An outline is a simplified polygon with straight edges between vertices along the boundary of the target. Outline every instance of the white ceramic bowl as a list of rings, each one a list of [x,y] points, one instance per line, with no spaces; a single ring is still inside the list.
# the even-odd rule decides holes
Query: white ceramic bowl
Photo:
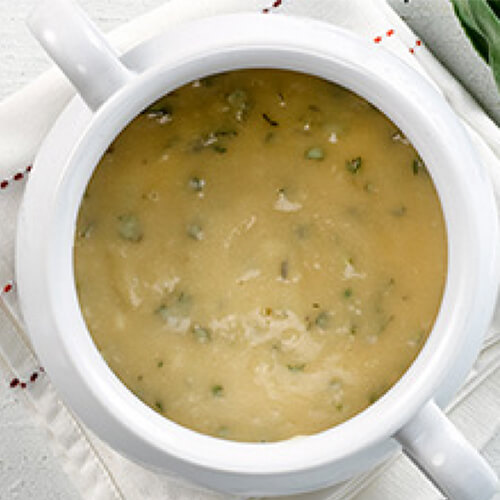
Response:
[[[438,408],[448,403],[472,366],[493,311],[498,283],[496,210],[489,180],[459,121],[439,93],[423,77],[380,47],[372,46],[349,33],[318,22],[273,15],[240,14],[203,19],[154,38],[121,57],[122,63],[76,6],[63,0],[44,0],[30,19],[31,29],[80,92],[57,121],[38,154],[20,214],[17,244],[17,275],[21,305],[31,339],[42,362],[63,398],[85,424],[119,451],[151,468],[174,471],[192,480],[215,489],[250,495],[290,494],[325,487],[375,466],[398,449],[398,441],[451,498],[466,500],[488,500],[497,487],[497,478],[472,447],[466,443]],[[436,185],[445,217],[448,240],[448,272],[442,305],[428,341],[408,371],[379,401],[349,421],[316,435],[270,444],[237,443],[202,435],[163,418],[136,398],[116,377],[100,355],[87,330],[79,308],[73,273],[73,244],[78,206],[90,177],[103,152],[130,120],[163,94],[197,78],[222,71],[253,67],[274,67],[310,73],[345,86],[376,105],[399,126],[421,154]]]

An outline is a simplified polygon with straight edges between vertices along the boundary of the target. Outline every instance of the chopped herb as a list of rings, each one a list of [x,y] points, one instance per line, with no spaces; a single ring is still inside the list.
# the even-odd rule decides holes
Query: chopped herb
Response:
[[[271,118],[270,118],[268,114],[264,113],[263,112],[262,116],[264,119],[270,126],[275,127],[279,126],[279,123]]]
[[[154,310],[154,313],[160,317],[163,321],[167,321],[171,318],[179,317],[180,316],[182,317],[187,315],[191,304],[191,297],[187,294],[183,292],[178,293],[180,294],[171,294],[168,298],[168,303],[162,303],[158,308]]]
[[[404,205],[400,205],[400,206],[395,208],[391,210],[391,214],[396,217],[401,217],[407,214],[407,207]]]
[[[193,326],[193,334],[196,340],[200,343],[206,343],[210,341],[211,341],[211,334],[209,330],[198,325]]]
[[[217,384],[212,386],[211,391],[214,397],[222,397],[224,394],[224,389],[222,385]]]
[[[223,128],[216,130],[213,135],[218,138],[223,137],[234,137],[238,135],[238,133],[235,129],[229,128]]]
[[[363,187],[364,191],[369,192],[367,193],[372,193],[376,191],[375,187],[373,183],[367,182]]]
[[[304,364],[306,363],[302,363],[300,364],[287,364],[287,366],[288,370],[294,373],[303,372],[306,365]]]
[[[162,361],[158,361],[157,366],[158,368],[162,368],[164,366],[164,362]]]
[[[143,375],[139,375],[138,374],[137,379],[139,382],[143,380]]]
[[[350,330],[350,334],[352,335],[356,335],[358,330],[357,326],[353,324],[352,326],[351,324]]]
[[[248,96],[247,92],[241,89],[236,89],[227,96],[227,100],[228,102],[232,107],[239,108],[246,106],[248,102]]]
[[[198,79],[200,86],[207,87],[212,87],[214,83],[215,79],[215,75],[211,75],[203,78]]]
[[[343,404],[341,403],[339,403],[335,405],[336,410],[338,411],[342,411],[343,409]]]
[[[82,229],[78,232],[78,237],[84,239],[86,239],[90,237],[94,229],[95,225],[93,222],[90,222]]]
[[[412,170],[414,175],[418,175],[421,172],[425,173],[426,169],[425,165],[421,159],[421,158],[418,157],[412,161]]]
[[[202,228],[197,224],[194,223],[189,225],[188,224],[187,231],[188,236],[197,241],[202,240],[204,236]]]
[[[281,262],[280,267],[280,275],[283,280],[287,280],[289,271],[289,264],[287,260],[285,260]]]
[[[353,292],[351,288],[347,288],[345,289],[343,294],[345,298],[348,298],[352,296]]]
[[[216,152],[220,154],[226,153],[227,151],[227,147],[219,145],[220,144],[214,144],[212,147],[212,149]]]
[[[325,155],[323,149],[320,147],[313,147],[308,149],[305,153],[305,157],[310,160],[315,160],[319,161],[324,159]]]
[[[342,381],[335,377],[331,379],[329,383],[330,388],[335,391],[339,391],[342,390],[343,385]]]
[[[162,304],[153,312],[158,315],[162,320],[167,321],[170,316],[170,311],[168,307],[164,304]]]
[[[346,167],[348,171],[354,174],[356,174],[360,169],[362,165],[362,159],[361,157],[357,157],[350,160],[346,161]]]
[[[268,307],[266,307],[265,309],[264,307],[263,313],[264,315],[269,316],[272,314],[272,308]]]
[[[205,180],[195,176],[189,179],[188,185],[190,189],[196,192],[201,192],[203,189],[205,185]]]
[[[141,113],[153,118],[154,117],[160,118],[171,117],[173,113],[171,105],[167,102],[168,96],[165,96],[154,103],[148,107]]]
[[[139,242],[143,237],[143,231],[139,219],[135,215],[131,214],[126,214],[118,216],[118,232],[121,237],[126,240],[133,242]]]
[[[321,311],[317,316],[315,320],[315,324],[320,328],[322,329],[326,329],[329,327],[330,321],[330,314],[325,311]]]
[[[408,145],[410,144],[409,140],[403,135],[401,131],[397,131],[391,136],[392,141],[402,143],[400,144]]]
[[[105,154],[111,155],[110,154],[114,153],[115,147],[113,143],[112,144],[111,143],[107,149],[106,148]]]
[[[156,400],[154,404],[156,409],[160,412],[163,413],[164,409],[162,402],[160,400]]]
[[[313,302],[312,307],[318,309],[320,306],[320,304],[318,303],[314,303]]]
[[[227,101],[230,105],[236,112],[235,117],[237,121],[242,121],[246,119],[249,107],[249,98],[247,92],[241,89],[237,89],[230,93],[227,97]]]

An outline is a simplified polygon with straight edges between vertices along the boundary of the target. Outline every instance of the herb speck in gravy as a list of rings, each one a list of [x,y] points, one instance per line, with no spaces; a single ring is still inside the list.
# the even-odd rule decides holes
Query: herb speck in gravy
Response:
[[[143,236],[143,232],[140,221],[136,215],[132,214],[126,214],[118,216],[118,232],[121,237],[126,240],[133,242],[138,242],[142,240]]]
[[[189,237],[193,239],[198,241],[203,239],[204,238],[204,234],[202,229],[200,225],[195,223],[193,223],[188,225],[187,229],[187,233]]]
[[[319,161],[324,159],[325,155],[323,149],[320,147],[312,147],[305,151],[305,157],[310,160],[315,160]]]
[[[188,183],[190,189],[197,192],[201,192],[203,189],[205,185],[205,180],[195,176],[191,178],[190,179]]]
[[[214,397],[222,397],[224,394],[224,387],[221,385],[217,384],[212,386],[211,391]]]
[[[361,169],[362,165],[362,158],[358,156],[350,160],[346,161],[346,166],[347,170],[353,174],[356,174]]]

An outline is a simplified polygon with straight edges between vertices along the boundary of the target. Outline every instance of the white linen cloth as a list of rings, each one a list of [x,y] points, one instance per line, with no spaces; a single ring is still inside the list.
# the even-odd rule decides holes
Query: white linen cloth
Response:
[[[62,466],[85,499],[100,500],[118,499],[135,500],[232,498],[197,488],[173,477],[152,473],[122,457],[96,438],[76,420],[60,400],[47,375],[39,365],[25,334],[15,294],[14,269],[14,242],[17,212],[30,165],[43,138],[74,92],[71,86],[56,68],[43,75],[30,85],[0,104],[0,379],[18,393],[18,402],[30,409],[40,425],[46,429]],[[435,83],[466,125],[490,173],[499,201],[500,197],[500,131],[459,84],[439,63],[411,31],[383,0],[286,0],[282,1],[262,0],[171,0],[159,8],[109,33],[110,42],[120,51],[124,51],[164,30],[188,20],[216,14],[244,11],[267,11],[266,15],[297,15],[315,18],[350,29],[375,44],[392,51]],[[500,312],[491,327],[481,355],[466,384],[449,409],[450,416],[471,442],[482,451],[500,474],[500,333]],[[415,500],[439,499],[440,495],[404,456],[400,455],[379,469],[323,491],[301,495],[300,499]]]

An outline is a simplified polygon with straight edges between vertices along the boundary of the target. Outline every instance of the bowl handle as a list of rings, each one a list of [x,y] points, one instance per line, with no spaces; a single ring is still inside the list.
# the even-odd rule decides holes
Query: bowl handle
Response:
[[[463,436],[434,402],[430,401],[395,435],[405,452],[441,491],[451,500],[491,500],[495,494],[499,492],[499,480],[493,470],[479,453]]]
[[[113,94],[127,83],[135,75],[119,59],[117,54],[107,41],[104,36],[90,20],[80,6],[71,0],[39,0],[36,7],[27,20],[28,27],[49,55],[65,74],[90,108],[95,111]]]

